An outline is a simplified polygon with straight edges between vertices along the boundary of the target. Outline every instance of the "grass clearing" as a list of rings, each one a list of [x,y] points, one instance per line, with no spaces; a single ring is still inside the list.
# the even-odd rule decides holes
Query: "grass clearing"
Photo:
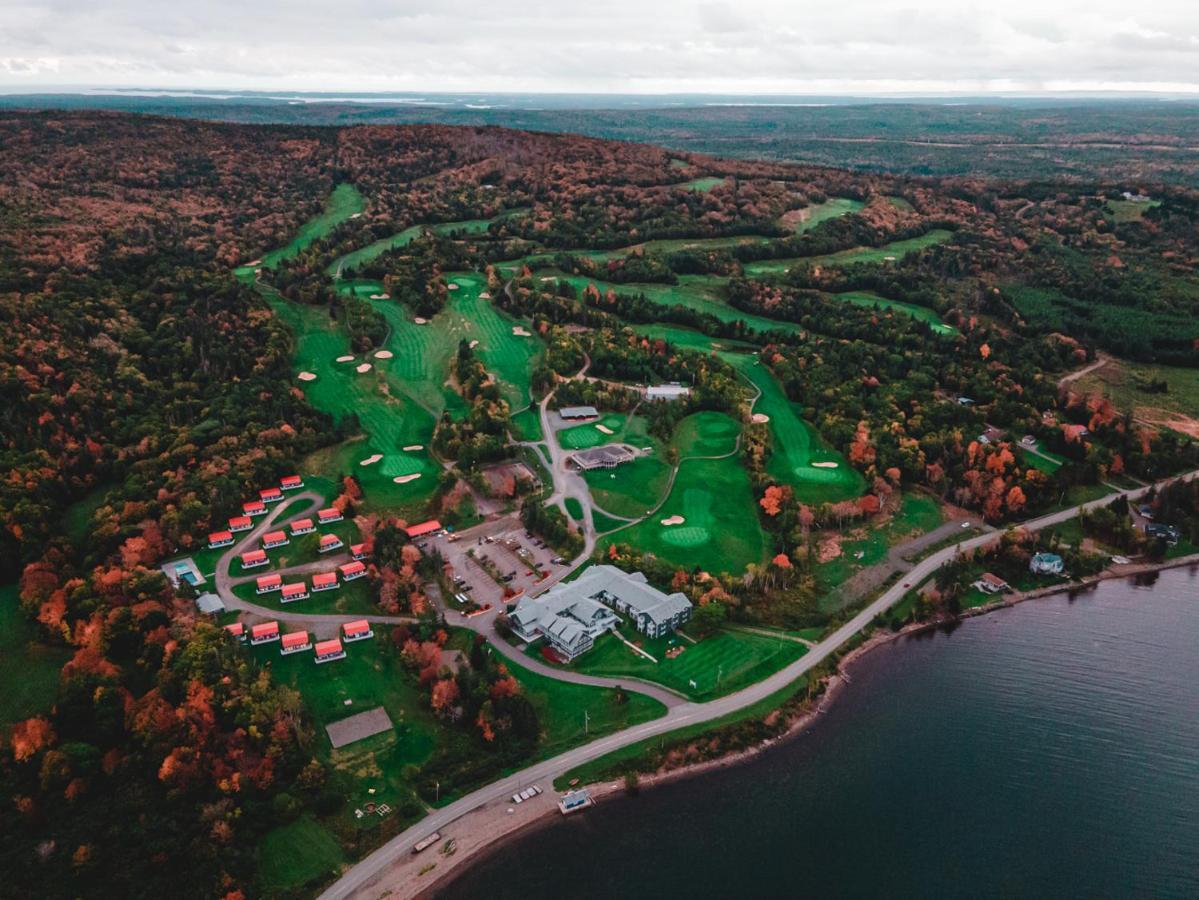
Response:
[[[1149,199],[1143,200],[1111,199],[1106,202],[1103,209],[1106,216],[1112,223],[1125,223],[1141,220],[1147,210],[1161,205],[1161,201]]]
[[[692,644],[677,636],[651,640],[626,626],[621,635],[657,659],[655,663],[634,652],[614,635],[605,635],[596,642],[594,649],[580,657],[572,664],[572,669],[589,674],[616,677],[635,677],[661,684],[696,700],[713,699],[760,680],[802,656],[807,650],[801,643],[751,632],[723,630]],[[666,651],[681,646],[684,651],[673,659],[667,658]]]
[[[37,626],[27,619],[19,604],[17,584],[0,586],[0,683],[4,686],[0,694],[0,726],[10,724],[49,710],[55,701],[61,668],[73,655],[68,648],[44,644],[39,639]]]
[[[300,887],[315,879],[337,872],[345,861],[342,847],[330,831],[310,816],[304,816],[288,824],[273,829],[264,836],[258,850],[258,877],[263,890],[270,894]]]
[[[680,459],[727,455],[735,452],[741,428],[740,424],[725,413],[710,411],[701,411],[685,417],[677,427],[672,437],[672,446],[677,450]]]
[[[725,181],[725,177],[711,176],[705,176],[691,180],[679,186],[695,192],[705,193],[710,191]]]
[[[865,206],[864,202],[847,198],[832,198],[822,203],[794,211],[794,215],[790,214],[784,217],[785,221],[794,221],[794,233],[801,234],[810,231],[826,221],[835,218],[860,211]]]
[[[1199,369],[1112,360],[1104,366],[1074,382],[1070,389],[1081,393],[1108,396],[1119,409],[1131,409],[1136,417],[1150,423],[1199,437]]]

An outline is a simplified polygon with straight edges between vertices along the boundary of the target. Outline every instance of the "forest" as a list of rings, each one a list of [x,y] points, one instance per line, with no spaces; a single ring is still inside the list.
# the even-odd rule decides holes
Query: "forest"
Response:
[[[716,156],[568,134],[519,132],[491,125],[246,125],[95,111],[23,111],[0,108],[0,379],[6,399],[0,421],[0,584],[13,585],[36,642],[64,654],[50,704],[0,723],[0,784],[13,801],[0,815],[0,860],[14,892],[78,897],[98,878],[130,895],[251,896],[262,892],[253,848],[275,819],[335,818],[344,804],[308,697],[255,656],[239,653],[161,573],[162,562],[196,550],[262,485],[306,467],[371,547],[370,608],[420,619],[386,636],[385,658],[445,738],[440,750],[405,776],[413,816],[448,783],[464,789],[541,752],[551,715],[525,699],[523,681],[438,624],[420,583],[437,578],[438,563],[407,542],[402,526],[426,517],[458,515],[490,463],[510,459],[543,394],[637,417],[662,460],[646,484],[673,466],[693,488],[723,491],[713,524],[742,498],[734,538],[707,556],[615,527],[598,552],[710,607],[699,621],[823,628],[820,536],[897,511],[907,496],[971,511],[997,527],[1099,492],[1199,467],[1199,451],[1184,429],[1154,425],[1067,377],[1105,354],[1148,365],[1198,367],[1199,194],[1174,172],[1135,186],[1097,167],[1084,178],[1025,181],[923,173],[915,162],[899,174]],[[525,501],[522,521],[566,553],[583,545],[566,515]],[[361,460],[383,440],[427,479],[376,475]],[[637,387],[665,381],[689,387],[679,403],[641,404]],[[1194,531],[1194,492],[1175,491],[1159,499]],[[360,380],[334,369],[334,353],[375,354]],[[451,672],[438,655],[456,649],[467,661]],[[685,438],[707,447],[687,469]],[[346,853],[370,849],[346,837]]]

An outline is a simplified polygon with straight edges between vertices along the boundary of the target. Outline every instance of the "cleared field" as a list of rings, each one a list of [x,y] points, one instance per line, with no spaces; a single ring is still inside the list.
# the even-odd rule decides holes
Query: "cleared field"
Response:
[[[365,200],[357,188],[350,184],[340,184],[332,192],[322,213],[306,222],[287,245],[265,253],[258,262],[258,268],[272,269],[285,259],[291,258],[306,248],[314,241],[327,235],[339,224],[365,209]],[[240,278],[253,280],[255,266],[246,265],[235,269],[234,274]]]
[[[1194,437],[1199,437],[1199,369],[1129,362],[1124,360],[1113,360],[1104,366],[1072,383],[1071,390],[1081,393],[1108,396],[1121,409],[1131,409],[1137,418],[1153,424],[1171,428]]]
[[[1109,219],[1116,223],[1139,221],[1147,210],[1159,206],[1162,202],[1158,200],[1135,200],[1113,199],[1106,202],[1104,206],[1104,211]]]
[[[813,504],[843,500],[858,496],[865,488],[864,480],[842,455],[824,445],[815,429],[800,416],[798,406],[789,401],[778,382],[766,367],[754,357],[746,354],[722,353],[720,357],[731,364],[761,392],[753,411],[769,416],[769,424],[774,440],[772,456],[768,464],[768,472],[780,482],[791,485],[801,500]]]
[[[787,219],[794,219],[794,232],[800,234],[811,230],[827,220],[860,211],[866,205],[861,201],[845,198],[833,198],[821,203],[795,212],[799,214]]]
[[[697,192],[706,193],[725,181],[725,177],[709,176],[705,176],[688,181],[681,186],[689,190]]]
[[[670,495],[660,509],[645,521],[616,533],[605,542],[628,543],[682,568],[691,569],[695,567],[716,572],[740,572],[749,564],[762,562],[766,551],[766,539],[760,527],[748,476],[735,456],[714,460],[686,460],[681,463]],[[662,520],[676,520],[683,519],[676,525],[663,525]]]
[[[945,335],[955,335],[959,333],[957,329],[944,323],[937,312],[927,307],[888,299],[874,293],[860,291],[828,294],[828,298],[865,307],[877,308],[884,311],[894,311],[926,323],[935,333]]]
[[[593,508],[592,516],[593,520],[593,524],[597,533],[602,534],[620,527],[626,523],[618,519],[613,518],[604,514],[597,509]]]
[[[597,641],[594,648],[573,663],[572,669],[590,674],[619,677],[631,676],[663,684],[693,699],[705,700],[724,695],[763,678],[802,656],[807,648],[799,643],[743,631],[720,631],[694,644],[674,636],[661,639],[649,639],[631,629],[624,629],[624,636],[657,659],[656,663],[634,652],[613,635],[605,635]],[[672,659],[667,658],[666,651],[677,646],[684,647],[683,652]]]
[[[934,229],[919,237],[891,243],[877,248],[867,247],[854,248],[827,255],[766,260],[747,264],[743,270],[748,277],[766,277],[784,274],[796,266],[838,266],[859,263],[881,263],[893,259],[898,260],[909,254],[943,242],[952,237],[953,232],[942,229]]]
[[[38,640],[37,629],[24,615],[19,605],[17,585],[0,586],[0,681],[5,687],[0,693],[0,726],[10,724],[49,710],[55,701],[61,668],[72,657],[69,648],[43,644]]]

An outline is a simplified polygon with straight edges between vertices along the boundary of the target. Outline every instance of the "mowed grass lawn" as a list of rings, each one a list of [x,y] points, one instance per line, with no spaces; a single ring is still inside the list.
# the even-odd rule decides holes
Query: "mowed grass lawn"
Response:
[[[598,420],[568,427],[558,431],[557,436],[559,443],[564,449],[571,450],[585,449],[623,440],[627,421],[625,414],[611,413],[601,416]],[[601,430],[601,426],[608,431]]]
[[[768,544],[760,526],[748,477],[737,458],[733,456],[714,460],[686,460],[681,463],[670,495],[660,509],[644,521],[616,532],[602,542],[603,547],[616,542],[629,544],[681,568],[698,568],[713,572],[742,572],[749,563],[762,563]],[[683,517],[683,523],[663,526],[662,520]]]
[[[0,685],[0,728],[49,710],[55,701],[61,668],[71,657],[71,650],[42,643],[38,638],[38,627],[27,619],[19,606],[17,585],[0,586]]]
[[[646,456],[641,456],[612,470],[600,469],[584,472],[583,476],[595,502],[600,508],[618,516],[633,518],[641,516],[659,501],[669,481],[670,466],[659,453]]]
[[[893,257],[896,261],[909,254],[948,240],[952,237],[953,232],[943,229],[934,229],[918,237],[895,242],[878,247],[857,247],[826,255],[765,260],[747,264],[744,268],[746,277],[759,277],[785,274],[790,268],[801,265],[830,267],[860,263],[882,263]]]
[[[260,886],[269,895],[301,886],[313,880],[337,871],[345,861],[343,849],[332,833],[310,816],[304,816],[290,823],[273,829],[264,836],[258,848],[258,875]]]
[[[605,635],[597,641],[595,647],[572,663],[572,669],[589,674],[616,677],[635,677],[661,684],[695,700],[713,699],[760,680],[802,656],[807,648],[800,643],[748,632],[722,630],[693,644],[678,636],[650,640],[627,626],[621,634],[657,659],[655,663],[634,652],[613,635]],[[674,647],[684,647],[684,651],[673,659],[667,658],[666,652]]]
[[[800,416],[799,407],[788,399],[774,375],[754,355],[723,353],[721,357],[732,365],[761,392],[754,406],[754,412],[770,416],[768,425],[773,436],[773,452],[768,464],[768,473],[783,484],[791,485],[800,499],[809,504],[840,501],[858,496],[864,489],[865,481],[843,456],[825,445],[812,425]]]

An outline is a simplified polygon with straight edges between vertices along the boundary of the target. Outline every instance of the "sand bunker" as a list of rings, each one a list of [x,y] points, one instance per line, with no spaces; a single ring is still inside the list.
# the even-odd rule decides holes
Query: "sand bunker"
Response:
[[[393,478],[393,482],[399,484],[404,484],[420,478],[422,473],[414,473]]]
[[[548,276],[540,278],[540,282],[549,282],[554,281],[557,279],[553,276]]]
[[[369,299],[374,300],[383,300],[390,299],[390,295],[387,293],[377,293],[369,295]]]
[[[357,219],[361,217],[362,213],[361,212],[357,212],[352,214],[351,213],[350,219]]]
[[[490,293],[486,291],[480,293],[479,298],[488,300],[491,299]]]
[[[414,452],[424,450],[423,445],[415,444],[413,445],[408,445],[401,448],[406,452]]]
[[[427,324],[428,320],[422,317],[414,317],[414,323],[418,325],[423,325]]]
[[[752,422],[758,424],[766,423],[770,421],[770,416],[762,413],[754,413],[752,416]]]
[[[359,466],[368,466],[378,462],[383,458],[383,454],[374,454],[359,462]]]
[[[342,363],[351,362],[355,360],[355,357],[352,355],[345,355],[337,358],[335,362]]]
[[[311,372],[304,371],[306,372],[300,372],[298,375],[299,380],[306,382],[313,381],[317,379],[317,375]]]
[[[469,342],[469,349],[473,349],[479,345],[480,341],[476,339]]]
[[[521,326],[513,326],[512,331],[513,336],[532,337],[531,333]]]
[[[452,291],[458,290],[460,286],[456,283],[448,283],[448,289]]]
[[[839,467],[838,463],[830,461],[823,461],[821,462],[815,462],[811,463],[812,467],[828,469],[834,469]]]
[[[260,266],[262,261],[261,259],[257,259],[246,263],[246,266],[250,266],[255,267]]]
[[[368,363],[362,363],[356,367],[356,371],[361,374],[361,373],[365,373],[371,370],[372,365]]]
[[[884,261],[892,262],[896,260],[896,256],[884,256]]]
[[[392,359],[394,354],[390,351],[386,350],[380,350],[374,353],[374,357],[378,359]]]
[[[674,526],[682,524],[685,522],[685,517],[678,515],[673,515],[660,521],[662,526]]]
[[[596,424],[595,426],[597,430],[606,435],[610,435],[615,434],[613,430],[602,424]]]

